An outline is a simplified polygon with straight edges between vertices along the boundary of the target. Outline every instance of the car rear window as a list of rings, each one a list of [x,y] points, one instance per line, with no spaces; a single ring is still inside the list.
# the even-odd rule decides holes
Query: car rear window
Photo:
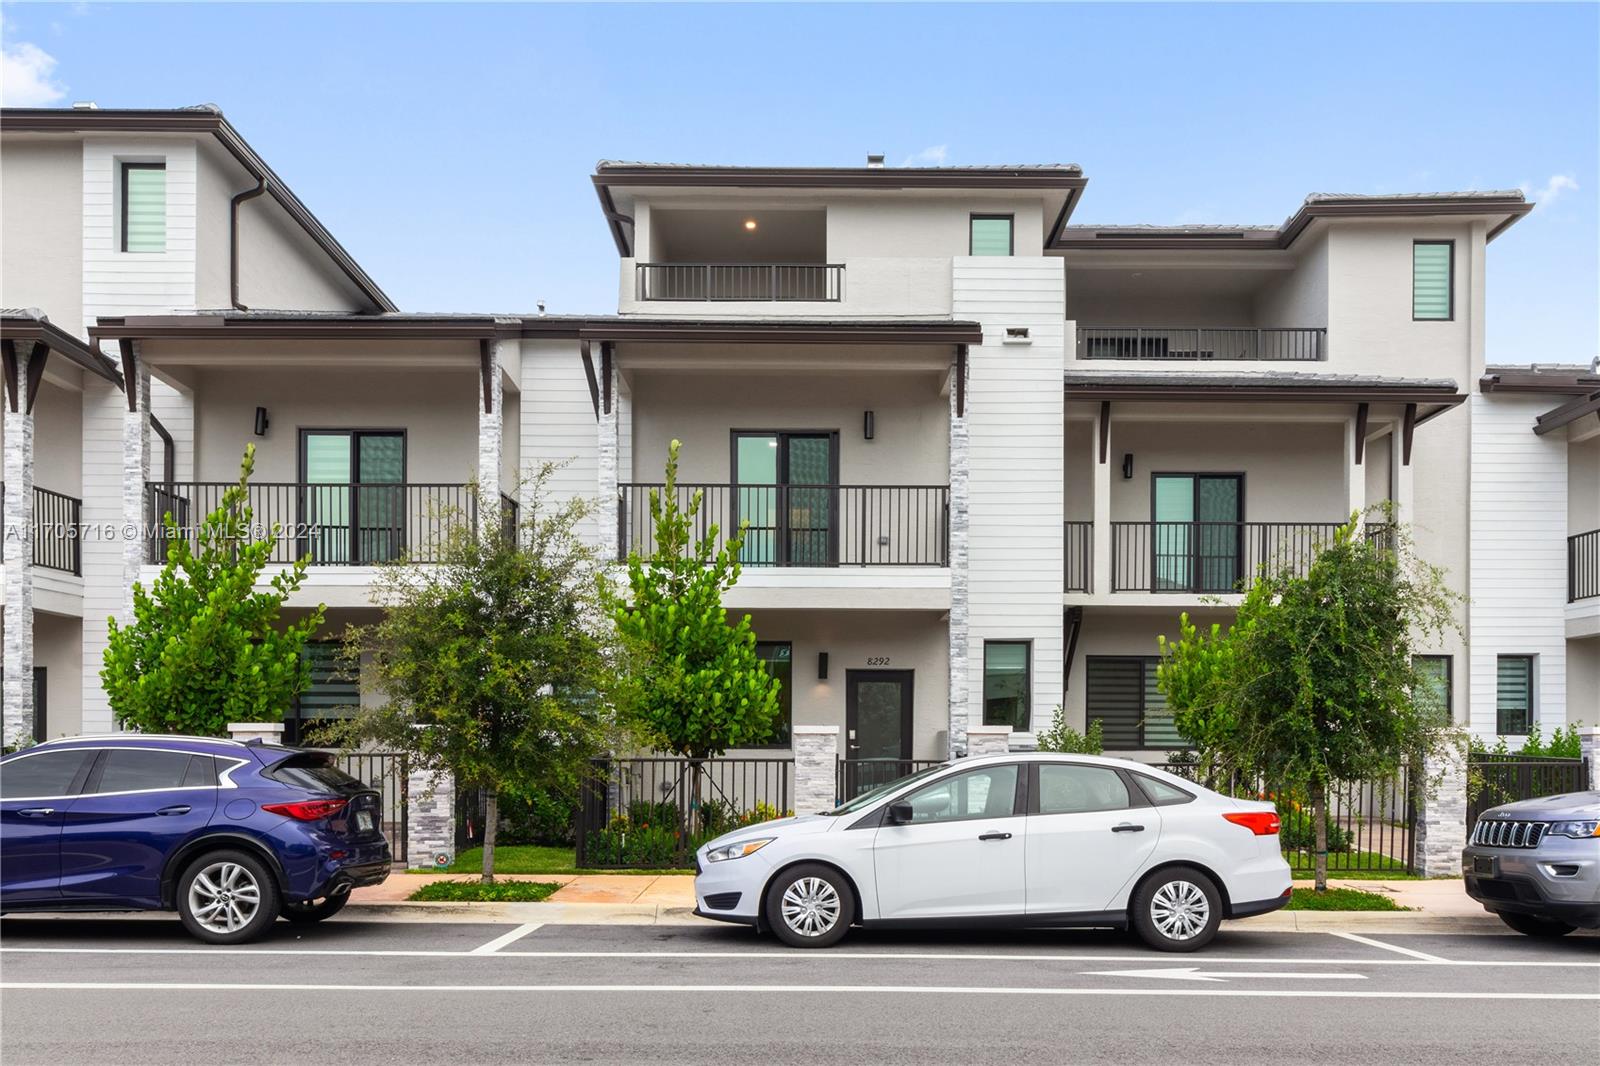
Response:
[[[370,790],[368,786],[335,765],[333,757],[324,753],[302,752],[292,755],[272,765],[264,774],[270,778],[292,786],[313,791],[321,791],[347,795]]]
[[[1186,803],[1195,799],[1194,795],[1183,789],[1159,779],[1136,773],[1132,775],[1153,806],[1160,806]]]

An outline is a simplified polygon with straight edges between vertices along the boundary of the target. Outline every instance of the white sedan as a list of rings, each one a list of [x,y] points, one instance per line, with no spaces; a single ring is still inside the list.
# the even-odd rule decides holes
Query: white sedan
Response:
[[[1154,949],[1192,951],[1211,941],[1221,920],[1266,913],[1288,904],[1292,876],[1279,848],[1279,819],[1273,804],[1227,797],[1157,769],[1126,760],[1088,756],[1018,753],[957,761],[925,770],[864,794],[830,811],[747,826],[709,842],[696,852],[697,915],[769,929],[792,947],[827,947],[840,941],[852,926],[975,925],[1131,927]]]

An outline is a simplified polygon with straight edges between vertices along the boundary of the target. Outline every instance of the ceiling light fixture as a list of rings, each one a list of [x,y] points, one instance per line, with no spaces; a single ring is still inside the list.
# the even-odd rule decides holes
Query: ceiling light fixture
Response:
[[[744,220],[743,227],[746,231],[756,231],[758,223],[754,218]]]

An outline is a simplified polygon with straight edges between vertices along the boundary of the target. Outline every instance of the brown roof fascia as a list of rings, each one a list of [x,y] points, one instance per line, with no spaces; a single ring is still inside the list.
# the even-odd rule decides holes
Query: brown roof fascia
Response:
[[[1275,386],[1179,385],[1155,383],[1149,385],[1070,383],[1065,386],[1069,398],[1131,402],[1310,402],[1347,403],[1355,402],[1420,403],[1456,406],[1468,399],[1466,395],[1453,390],[1422,388],[1414,386],[1343,385],[1332,387],[1297,385]]]
[[[101,318],[89,331],[93,339],[309,339],[314,340],[349,339],[478,340],[516,334],[516,330],[490,318],[409,318],[395,320],[342,318],[316,319],[242,319],[202,316],[137,316]]]
[[[1542,414],[1537,416],[1535,420],[1534,433],[1542,436],[1568,425],[1590,414],[1600,415],[1600,388],[1596,390]]]
[[[522,320],[522,337],[575,338],[591,341],[677,343],[815,344],[982,344],[982,326],[976,323],[960,322],[862,324],[728,321],[724,322],[692,322],[589,320],[548,321],[535,318]]]
[[[1501,372],[1487,373],[1479,379],[1479,387],[1482,392],[1532,393],[1583,396],[1600,387],[1600,375],[1585,373],[1564,374],[1556,372]]]
[[[49,322],[27,317],[7,316],[0,320],[0,336],[10,341],[46,344],[51,351],[62,356],[87,371],[121,386],[122,378],[113,361],[102,353],[86,345],[82,341]]]
[[[0,113],[0,129],[9,132],[56,132],[210,133],[256,180],[266,179],[268,193],[379,311],[393,312],[399,309],[360,265],[220,113],[208,110],[7,109]]]

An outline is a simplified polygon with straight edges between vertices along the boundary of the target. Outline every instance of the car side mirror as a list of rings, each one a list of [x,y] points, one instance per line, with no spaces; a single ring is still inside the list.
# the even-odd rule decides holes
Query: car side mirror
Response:
[[[914,813],[912,804],[904,802],[890,804],[888,811],[888,816],[890,823],[898,825],[907,824],[913,821]]]

